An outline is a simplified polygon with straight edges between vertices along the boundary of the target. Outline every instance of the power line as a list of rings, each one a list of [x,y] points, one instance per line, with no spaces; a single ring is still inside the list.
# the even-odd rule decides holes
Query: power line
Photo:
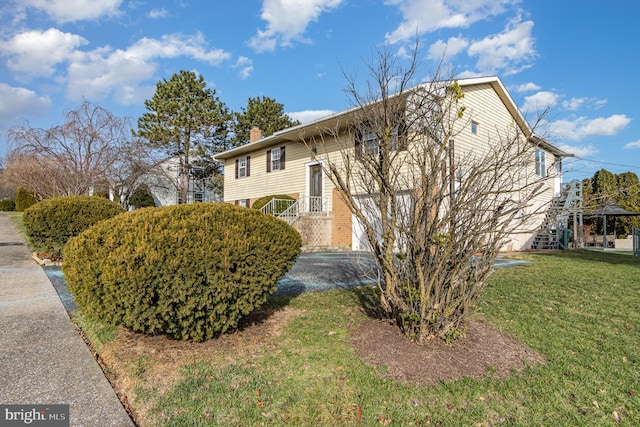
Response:
[[[640,169],[640,166],[634,166],[615,163],[601,161],[589,159],[586,159],[578,156],[574,156],[573,158],[589,162],[602,164],[616,166],[620,167],[636,169]]]

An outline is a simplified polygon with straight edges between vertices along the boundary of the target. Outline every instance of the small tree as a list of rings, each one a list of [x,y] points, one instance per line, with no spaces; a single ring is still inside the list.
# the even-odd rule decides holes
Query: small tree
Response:
[[[22,212],[38,202],[35,193],[26,189],[22,187],[18,187],[16,192],[15,205],[15,211]]]
[[[521,129],[514,124],[507,129],[496,129],[490,143],[480,144],[461,156],[456,153],[455,137],[471,123],[464,106],[464,93],[453,77],[442,78],[439,69],[429,81],[415,86],[417,48],[408,66],[403,68],[389,51],[378,51],[376,59],[368,66],[372,78],[361,89],[355,79],[348,77],[347,91],[355,105],[347,129],[324,129],[320,138],[312,142],[323,161],[324,168],[343,200],[362,225],[380,270],[378,282],[382,307],[408,337],[421,343],[436,336],[448,341],[464,334],[464,326],[492,270],[494,259],[511,234],[534,229],[532,219],[541,217],[533,202],[543,189],[542,180],[533,177],[536,141],[530,129]],[[321,148],[327,139],[341,147],[338,155]]]
[[[178,179],[181,203],[186,203],[188,199],[189,182],[192,166],[192,155],[206,161],[214,154],[224,149],[230,117],[227,107],[217,98],[215,90],[206,88],[206,83],[203,77],[191,72],[182,70],[168,80],[164,79],[158,83],[152,99],[145,101],[147,111],[139,118],[137,135],[145,140],[152,148],[162,150],[170,156],[176,156],[179,161]],[[221,174],[221,166],[214,165],[213,174]]]
[[[6,168],[6,160],[4,157],[0,157],[0,200],[5,199],[14,199],[16,194],[17,189],[17,185],[10,180],[7,173]]]
[[[146,184],[142,184],[136,188],[129,199],[129,204],[137,209],[145,207],[154,207],[155,205],[154,199],[152,194],[149,188]]]
[[[85,101],[79,107],[66,111],[64,124],[47,129],[33,128],[27,124],[10,130],[9,137],[13,145],[7,160],[6,177],[16,184],[31,189],[42,198],[64,195],[77,195],[88,194],[101,184],[109,182],[116,164],[122,145],[127,142],[131,134],[128,119],[115,116],[100,106]]]
[[[235,121],[233,125],[233,130],[235,135],[233,139],[233,145],[241,145],[249,142],[251,128],[256,125],[261,128],[264,136],[269,136],[278,131],[301,124],[300,122],[292,119],[285,114],[283,104],[279,103],[274,99],[262,96],[264,97],[249,98],[245,109],[243,106],[241,113],[234,113]]]

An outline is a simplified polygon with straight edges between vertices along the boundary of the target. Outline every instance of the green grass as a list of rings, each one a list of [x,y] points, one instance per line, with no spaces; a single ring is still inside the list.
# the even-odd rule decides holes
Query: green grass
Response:
[[[23,213],[19,212],[12,211],[10,212],[4,212],[10,219],[12,221],[18,232],[28,245],[30,244],[30,240],[27,235],[25,227],[22,219]]]
[[[100,353],[105,345],[118,338],[118,327],[111,325],[95,321],[81,315],[80,310],[76,310],[69,313],[73,322],[82,330],[96,352]]]
[[[4,212],[10,219],[13,223],[16,229],[25,242],[27,246],[31,252],[40,251],[44,250],[44,248],[36,246],[33,244],[27,234],[25,226],[23,220],[23,212],[9,211],[11,212]]]
[[[277,299],[271,303],[285,304],[303,312],[288,324],[282,336],[267,342],[261,350],[223,363],[223,358],[206,359],[181,366],[179,381],[166,392],[157,393],[155,387],[132,374],[138,390],[152,390],[140,396],[140,403],[153,406],[144,425],[173,426],[246,426],[263,425],[286,426],[357,426],[355,407],[362,407],[362,425],[430,426],[615,426],[614,412],[620,416],[623,425],[640,425],[640,260],[629,255],[584,251],[527,256],[533,264],[496,271],[479,304],[479,312],[488,321],[547,357],[546,365],[528,368],[505,379],[463,379],[432,386],[407,386],[393,380],[381,378],[377,368],[368,367],[356,355],[350,344],[349,331],[365,316],[358,308],[361,295],[353,291],[338,291],[304,294],[291,300]],[[153,362],[145,358],[144,367]]]

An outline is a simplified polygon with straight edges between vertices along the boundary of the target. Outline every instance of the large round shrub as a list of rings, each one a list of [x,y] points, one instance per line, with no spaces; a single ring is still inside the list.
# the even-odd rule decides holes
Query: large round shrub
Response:
[[[98,224],[69,241],[65,247],[63,269],[68,288],[85,315],[149,334],[166,334],[174,338],[201,341],[236,328],[240,319],[262,305],[277,288],[277,283],[293,264],[300,251],[301,239],[298,233],[285,222],[253,210],[226,204],[200,203],[135,210]]]
[[[126,211],[121,206],[102,197],[78,196],[63,196],[46,199],[30,207],[24,211],[23,220],[27,234],[35,246],[42,248],[54,255],[59,256],[65,243],[72,237],[87,229],[98,222],[115,216]]]

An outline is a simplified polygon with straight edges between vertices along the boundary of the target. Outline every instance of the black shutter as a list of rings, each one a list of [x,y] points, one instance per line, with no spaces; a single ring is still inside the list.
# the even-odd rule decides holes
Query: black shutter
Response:
[[[271,172],[271,150],[267,150],[267,162],[266,169],[267,173]]]
[[[246,159],[246,177],[249,177],[250,175],[250,156],[247,156]]]
[[[285,146],[282,146],[280,150],[280,169],[283,170],[285,169]]]
[[[403,119],[401,119],[398,125],[398,149],[401,150],[406,150],[408,145],[408,141],[407,128],[406,121]]]
[[[235,178],[238,179],[239,175],[239,159],[236,159],[235,162]]]
[[[355,158],[360,160],[363,156],[362,137],[362,132],[358,129],[356,129],[355,134],[355,139],[354,143],[355,145]]]

